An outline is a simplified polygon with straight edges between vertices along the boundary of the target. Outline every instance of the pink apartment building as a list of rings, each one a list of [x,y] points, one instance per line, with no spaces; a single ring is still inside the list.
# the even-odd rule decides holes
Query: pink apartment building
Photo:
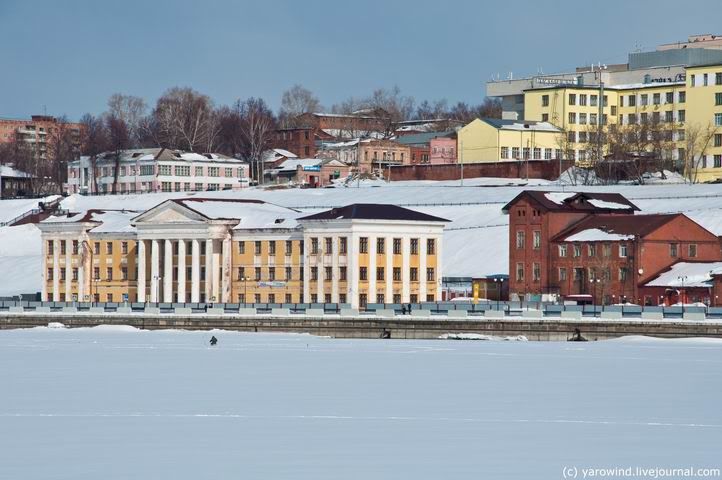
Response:
[[[68,164],[68,178],[66,189],[68,193],[143,193],[165,191],[195,191],[236,190],[249,186],[249,168],[246,162],[219,154],[186,152],[160,148],[126,150],[121,152],[119,163],[113,151],[98,155],[95,159],[85,156]]]

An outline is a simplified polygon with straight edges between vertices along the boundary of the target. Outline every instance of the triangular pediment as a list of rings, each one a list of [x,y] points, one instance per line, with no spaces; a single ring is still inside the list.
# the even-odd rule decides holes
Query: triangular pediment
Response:
[[[146,211],[134,219],[134,223],[146,225],[153,224],[168,224],[177,223],[181,224],[208,223],[208,218],[172,200],[168,200]]]

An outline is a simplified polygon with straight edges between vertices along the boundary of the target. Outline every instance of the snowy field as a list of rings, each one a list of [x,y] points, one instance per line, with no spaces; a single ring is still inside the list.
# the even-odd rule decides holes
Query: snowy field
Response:
[[[536,479],[561,478],[564,466],[722,467],[722,342],[711,340],[660,340],[633,338],[596,343],[352,340],[337,340],[307,336],[213,332],[221,340],[215,348],[207,347],[210,332],[140,331],[119,327],[71,330],[47,329],[0,331],[0,479],[240,478],[353,479]]]

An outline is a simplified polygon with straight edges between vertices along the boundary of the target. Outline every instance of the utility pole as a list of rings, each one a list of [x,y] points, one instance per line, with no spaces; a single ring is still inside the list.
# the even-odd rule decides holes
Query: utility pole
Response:
[[[464,153],[463,146],[463,140],[459,140],[459,158],[461,167],[460,168],[460,186],[464,187],[463,186],[464,182],[464,172],[463,151]]]

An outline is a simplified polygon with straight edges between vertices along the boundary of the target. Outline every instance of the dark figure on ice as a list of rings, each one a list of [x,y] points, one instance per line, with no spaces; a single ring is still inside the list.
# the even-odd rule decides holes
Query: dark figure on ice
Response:
[[[401,311],[402,309],[402,315],[405,315],[406,313],[406,306],[402,304]]]
[[[411,314],[412,309],[412,305],[409,303],[407,308],[408,314]]]
[[[215,346],[216,345],[218,341],[216,337],[215,336],[211,336],[213,337],[210,340],[210,344],[211,346]]]
[[[391,334],[390,330],[384,328],[380,336],[381,339],[389,339],[391,338]]]
[[[574,333],[571,338],[568,339],[568,341],[581,342],[586,342],[587,340],[586,338],[582,336],[580,331],[579,328],[575,328]]]

